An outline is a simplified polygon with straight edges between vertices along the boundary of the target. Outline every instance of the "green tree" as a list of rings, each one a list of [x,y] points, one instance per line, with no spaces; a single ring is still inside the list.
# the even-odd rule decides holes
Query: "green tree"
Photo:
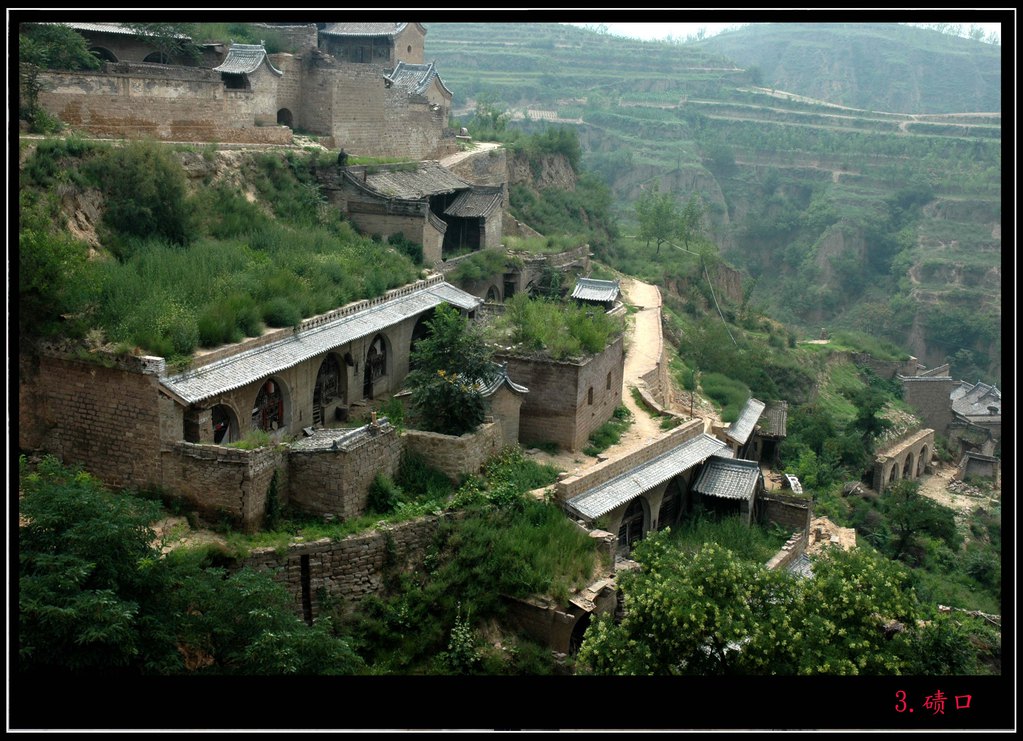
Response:
[[[927,535],[938,538],[951,548],[957,549],[961,540],[955,525],[954,514],[951,509],[942,506],[921,494],[919,481],[902,479],[886,490],[881,499],[881,511],[885,516],[892,535],[892,541],[888,545],[888,552],[891,558],[900,559],[906,557],[912,546],[917,543],[920,536]]]
[[[674,196],[670,193],[660,192],[656,184],[652,189],[645,192],[636,202],[634,207],[639,226],[639,238],[645,240],[648,246],[651,240],[655,240],[657,255],[663,243],[677,238],[680,233],[682,216]]]
[[[193,33],[191,24],[156,22],[130,23],[124,25],[135,33],[136,37],[148,45],[153,46],[161,56],[164,64],[176,63],[181,60],[187,63],[193,63],[201,59],[201,52],[199,48],[192,40]]]
[[[429,334],[418,342],[410,358],[411,370],[406,379],[406,384],[411,392],[411,406],[422,428],[443,434],[458,435],[475,430],[484,419],[484,406],[480,386],[489,382],[496,372],[492,359],[492,352],[485,342],[478,326],[471,323],[453,307],[442,304],[436,310],[432,319],[426,322]]]
[[[41,89],[39,75],[42,70],[64,70],[97,69],[100,65],[99,59],[90,52],[83,36],[67,26],[47,23],[21,23],[19,27],[18,51],[20,94],[19,117],[28,122],[32,131],[38,132],[51,127],[49,117],[38,106],[38,95]]]

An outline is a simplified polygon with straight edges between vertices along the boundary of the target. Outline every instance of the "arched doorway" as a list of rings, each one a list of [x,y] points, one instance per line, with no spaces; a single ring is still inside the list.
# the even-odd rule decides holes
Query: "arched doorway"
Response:
[[[917,477],[921,476],[925,473],[926,465],[929,459],[929,451],[926,445],[921,450],[917,464]]]
[[[276,431],[284,425],[284,404],[283,393],[280,383],[273,379],[268,379],[260,388],[253,408],[252,419],[252,424],[254,428],[269,432]]]
[[[685,482],[675,477],[668,485],[662,499],[658,515],[657,526],[658,531],[675,526],[684,508],[684,498],[686,491]]]
[[[569,642],[569,655],[575,655],[581,646],[585,633],[591,622],[591,613],[587,612],[578,618],[573,628]]]
[[[485,299],[486,303],[501,303],[500,295],[498,289],[496,285],[491,285],[486,294]]]
[[[911,452],[908,452],[902,468],[902,479],[910,479],[914,478],[913,456]]]
[[[364,365],[363,382],[363,398],[372,399],[376,382],[386,374],[387,356],[386,342],[383,334],[378,334],[370,344]]]
[[[898,479],[899,467],[897,462],[894,462],[891,467],[890,472],[888,479],[888,484],[894,484]]]
[[[413,328],[409,350],[410,359],[409,364],[410,370],[414,369],[416,364],[413,358],[413,354],[418,343],[423,339],[431,335],[431,330],[427,323],[431,321],[435,314],[435,310],[431,309],[421,315]]]
[[[214,444],[226,444],[235,442],[239,439],[240,435],[239,427],[234,413],[231,408],[223,404],[218,404],[211,409],[212,417],[213,438]]]
[[[282,108],[277,113],[277,124],[286,126],[290,128],[294,128],[293,121],[293,114],[288,108]]]
[[[168,64],[170,63],[169,59],[165,53],[158,51],[148,54],[143,60],[144,63],[164,64]]]
[[[646,530],[646,504],[642,497],[638,497],[630,503],[623,516],[618,534],[618,546],[624,553],[628,553],[634,543],[642,538]]]
[[[343,373],[342,364],[335,353],[328,353],[322,362],[318,371],[313,393],[313,424],[323,424],[325,417],[325,410],[327,406],[337,399],[344,399],[346,389],[347,373]]]
[[[92,47],[88,50],[91,53],[102,61],[116,63],[118,60],[111,50],[101,47]]]

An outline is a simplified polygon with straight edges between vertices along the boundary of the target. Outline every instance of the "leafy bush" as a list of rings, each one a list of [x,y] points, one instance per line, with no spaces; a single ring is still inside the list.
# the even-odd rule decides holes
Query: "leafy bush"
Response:
[[[739,413],[751,395],[748,386],[721,373],[713,372],[701,374],[701,382],[703,392],[721,406],[721,417],[723,422],[732,422],[737,419]]]
[[[599,427],[589,438],[589,443],[582,449],[585,455],[596,456],[613,445],[618,443],[622,435],[632,423],[632,413],[622,404],[613,411],[612,418]]]
[[[400,488],[388,477],[379,473],[375,477],[369,489],[367,503],[368,508],[372,512],[380,514],[387,514],[393,511],[400,502],[402,493]]]
[[[546,299],[532,299],[524,293],[514,295],[506,304],[508,308],[504,316],[492,323],[495,340],[503,333],[510,333],[510,340],[527,353],[539,353],[556,360],[574,358],[603,351],[612,339],[622,332],[623,326],[621,318],[610,316],[598,308],[566,304]]]

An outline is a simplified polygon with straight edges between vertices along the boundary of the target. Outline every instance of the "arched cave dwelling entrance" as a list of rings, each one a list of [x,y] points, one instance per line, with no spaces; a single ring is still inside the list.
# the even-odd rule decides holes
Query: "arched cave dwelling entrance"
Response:
[[[579,617],[574,626],[569,641],[569,655],[576,655],[583,641],[585,633],[591,623],[591,613],[587,612]]]
[[[905,460],[902,469],[902,473],[901,477],[904,479],[910,479],[914,478],[913,456],[911,452],[907,452]]]
[[[411,371],[416,365],[412,357],[418,343],[432,334],[431,329],[426,323],[432,321],[435,315],[435,309],[431,309],[421,314],[413,328],[409,349],[409,366]]]
[[[898,479],[899,466],[897,462],[893,462],[888,479],[888,484],[894,484]]]
[[[277,124],[286,126],[290,128],[294,128],[293,121],[293,114],[288,108],[283,108],[277,111]]]
[[[646,525],[648,521],[646,501],[641,497],[637,497],[630,504],[623,515],[618,534],[618,545],[623,553],[627,553],[635,542],[641,539],[646,530]]]
[[[491,285],[487,291],[485,299],[485,303],[500,303],[501,301],[499,291],[497,285]]]
[[[929,459],[929,451],[926,445],[924,445],[919,454],[917,465],[917,477],[922,476],[925,472],[927,463]]]
[[[335,353],[328,353],[322,362],[318,371],[313,394],[313,423],[323,425],[326,418],[326,408],[337,400],[341,400],[342,405],[346,405],[347,385],[347,374],[343,365]]]
[[[162,64],[168,64],[170,63],[169,59],[165,53],[158,51],[148,54],[143,60],[144,63]]]
[[[384,335],[378,333],[371,343],[365,360],[363,378],[363,398],[372,399],[376,382],[386,374],[387,362],[387,345]]]
[[[256,398],[252,413],[252,427],[268,432],[276,431],[285,425],[285,410],[283,390],[280,383],[275,379],[271,378],[262,384]]]
[[[684,498],[687,492],[687,485],[684,479],[677,477],[669,482],[662,499],[658,515],[657,527],[659,531],[669,527],[674,527],[679,520],[681,514],[685,508]]]
[[[110,62],[114,63],[119,62],[115,54],[105,47],[90,47],[88,51],[104,62]]]
[[[213,433],[213,440],[215,444],[225,444],[236,442],[240,437],[240,431],[236,416],[233,411],[229,406],[222,404],[218,404],[212,408],[211,412]]]

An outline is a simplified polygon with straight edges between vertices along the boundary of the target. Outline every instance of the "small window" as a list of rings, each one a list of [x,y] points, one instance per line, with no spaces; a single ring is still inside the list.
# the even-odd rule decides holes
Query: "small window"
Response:
[[[606,390],[611,390],[611,386],[612,380],[611,372],[608,372],[606,380]]]
[[[412,51],[412,49],[411,45],[408,45],[407,47],[407,51],[410,55]]]
[[[593,387],[588,388],[588,404],[591,405],[593,404]]]

